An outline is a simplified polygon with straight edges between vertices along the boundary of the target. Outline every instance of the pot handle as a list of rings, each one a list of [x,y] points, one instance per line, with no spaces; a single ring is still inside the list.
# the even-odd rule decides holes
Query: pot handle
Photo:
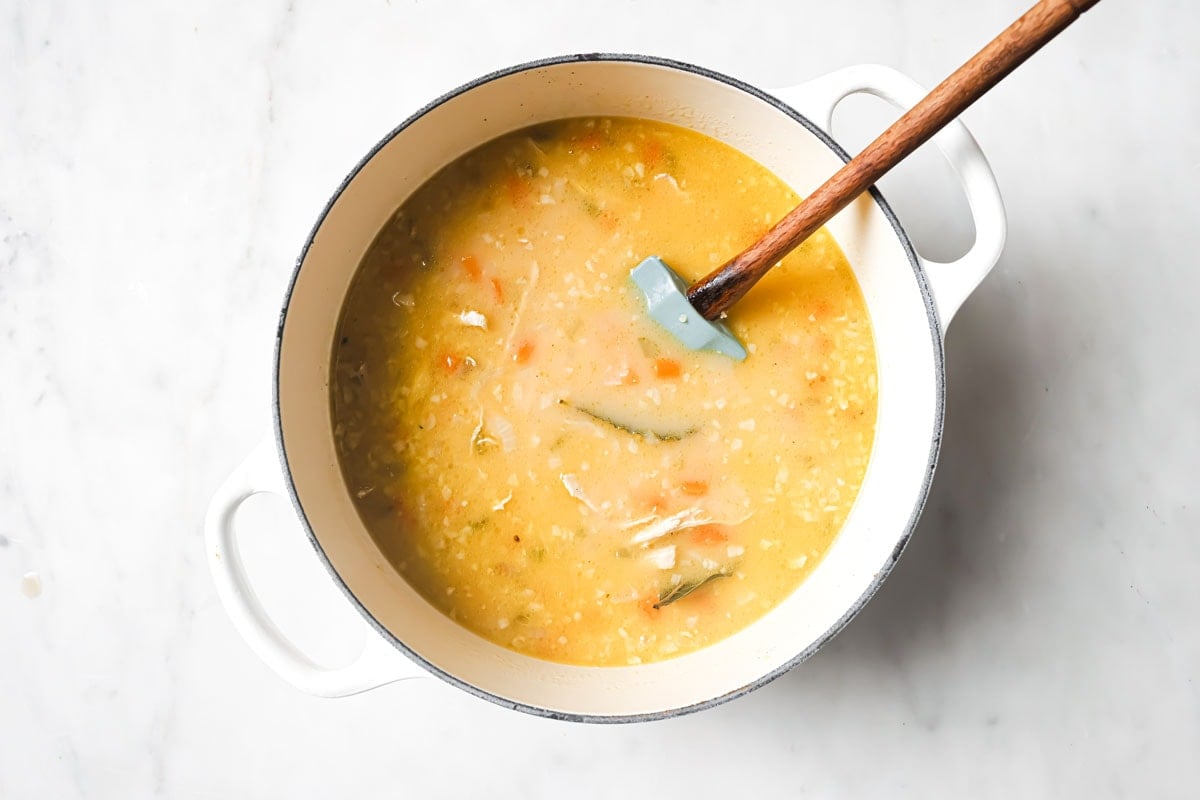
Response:
[[[952,262],[936,262],[917,255],[927,276],[943,334],[957,310],[998,261],[1005,242],[1007,227],[1006,213],[994,174],[979,145],[961,120],[957,118],[933,137],[933,141],[954,169],[963,187],[974,221],[975,241],[964,255]],[[774,93],[827,133],[831,132],[833,111],[841,101],[852,94],[865,93],[878,97],[903,110],[909,109],[927,95],[927,90],[902,73],[883,65],[865,64],[841,69],[795,87],[779,90]]]
[[[233,522],[236,510],[248,498],[259,493],[286,494],[272,436],[268,435],[228,477],[217,490],[209,504],[204,523],[207,558],[218,596],[235,627],[253,651],[282,679],[304,692],[323,697],[341,697],[355,694],[396,681],[429,675],[371,629],[367,630],[363,650],[354,661],[344,667],[328,668],[316,663],[298,649],[270,618],[258,599],[245,570],[236,541]]]

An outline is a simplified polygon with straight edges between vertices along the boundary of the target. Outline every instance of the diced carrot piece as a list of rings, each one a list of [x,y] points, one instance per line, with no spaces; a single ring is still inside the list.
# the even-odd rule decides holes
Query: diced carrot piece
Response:
[[[472,280],[478,280],[482,274],[482,270],[477,259],[471,255],[461,257],[460,262],[466,275]]]
[[[641,158],[647,170],[652,171],[657,168],[663,157],[664,153],[664,149],[660,141],[655,138],[650,138],[641,146]]]
[[[658,358],[653,361],[653,366],[656,377],[663,379],[672,379],[680,377],[681,373],[681,364],[676,360],[668,358]]]
[[[493,278],[490,280],[493,296],[497,303],[503,304],[504,299],[504,294],[501,282],[497,278]]]
[[[505,181],[505,188],[510,201],[514,205],[521,206],[526,205],[533,190],[532,181],[518,174],[509,174]]]
[[[600,149],[603,145],[604,141],[602,135],[597,131],[593,130],[583,136],[579,140],[579,148],[585,150],[590,150],[595,151]]]
[[[640,599],[638,603],[640,610],[651,616],[656,616],[660,610],[657,606],[659,600],[656,593],[651,593]]]
[[[692,529],[691,538],[694,543],[700,545],[715,545],[723,543],[727,541],[728,537],[722,530],[720,525],[712,524],[698,526]]]
[[[681,489],[684,494],[691,496],[702,496],[708,493],[709,487],[707,481],[699,480],[686,480],[681,483]]]
[[[534,351],[534,344],[527,340],[520,343],[513,357],[516,362],[520,364],[528,363]]]
[[[631,386],[639,384],[639,377],[635,371],[627,367],[626,369],[622,374],[620,379],[622,385]]]

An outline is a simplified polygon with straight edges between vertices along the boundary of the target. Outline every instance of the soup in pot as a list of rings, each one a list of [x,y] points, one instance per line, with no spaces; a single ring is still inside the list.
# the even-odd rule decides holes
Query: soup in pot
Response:
[[[824,229],[787,257],[732,310],[726,322],[750,352],[746,361],[686,349],[651,320],[628,272],[645,257],[658,254],[688,281],[707,273],[752,242],[799,201],[795,193],[764,167],[723,143],[678,126],[626,118],[579,118],[549,123],[505,135],[461,157],[437,173],[405,202],[366,253],[346,299],[333,356],[332,404],[342,472],[365,525],[397,570],[435,607],[482,637],[530,656],[581,665],[637,665],[690,652],[739,631],[786,598],[812,570],[844,524],[864,476],[872,445],[877,398],[875,354],[870,320],[852,270],[832,237]]]

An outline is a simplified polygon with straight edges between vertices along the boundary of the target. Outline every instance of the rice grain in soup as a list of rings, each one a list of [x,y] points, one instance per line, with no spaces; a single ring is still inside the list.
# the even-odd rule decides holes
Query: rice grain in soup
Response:
[[[843,525],[863,479],[873,440],[877,398],[875,352],[867,309],[852,271],[833,238],[824,229],[787,257],[731,313],[727,322],[751,353],[744,362],[684,349],[649,319],[628,272],[648,255],[660,255],[687,279],[696,280],[751,243],[799,201],[789,187],[747,156],[702,134],[657,122],[622,118],[563,120],[508,134],[450,163],[404,203],[364,257],[345,304],[335,351],[332,397],[340,465],[363,521],[391,562],[429,602],[477,634],[530,656],[583,665],[642,664],[694,651],[744,628],[790,594],[818,562]]]

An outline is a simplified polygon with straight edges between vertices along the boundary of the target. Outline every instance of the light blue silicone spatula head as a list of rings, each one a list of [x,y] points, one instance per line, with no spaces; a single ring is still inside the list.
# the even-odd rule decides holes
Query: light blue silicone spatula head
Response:
[[[706,320],[693,306],[687,296],[687,284],[658,256],[650,256],[631,271],[631,278],[641,291],[652,319],[690,349],[715,351],[739,360],[745,359],[748,353],[724,323]]]

